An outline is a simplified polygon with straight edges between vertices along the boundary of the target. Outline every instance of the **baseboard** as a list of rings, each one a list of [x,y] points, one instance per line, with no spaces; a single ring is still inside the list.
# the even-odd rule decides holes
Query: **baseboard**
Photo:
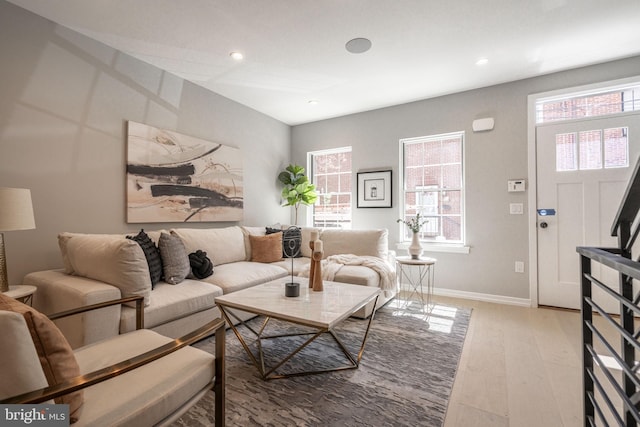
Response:
[[[434,288],[434,295],[450,297],[473,300],[487,302],[520,306],[525,307],[531,307],[531,300],[529,299],[487,294],[441,288]]]

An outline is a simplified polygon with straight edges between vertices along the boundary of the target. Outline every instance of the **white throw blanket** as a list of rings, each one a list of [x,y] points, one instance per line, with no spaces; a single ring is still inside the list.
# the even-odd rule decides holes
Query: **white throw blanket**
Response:
[[[396,289],[396,280],[395,273],[388,263],[384,260],[380,258],[372,256],[359,256],[351,254],[342,254],[338,255],[331,255],[322,261],[322,276],[323,280],[333,281],[339,270],[345,265],[361,265],[372,269],[380,276],[380,287],[384,292],[387,297],[392,295],[392,291]],[[309,277],[309,266],[299,273],[299,276],[305,277]]]

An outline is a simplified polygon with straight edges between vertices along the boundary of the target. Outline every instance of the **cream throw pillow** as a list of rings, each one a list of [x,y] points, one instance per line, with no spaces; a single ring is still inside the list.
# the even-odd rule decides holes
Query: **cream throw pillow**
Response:
[[[147,262],[143,251],[137,242],[121,237],[115,238],[111,235],[80,235],[69,239],[66,244],[66,255],[75,275],[105,282],[120,289],[122,297],[137,296],[143,296],[145,305],[149,304],[151,288],[151,281]],[[132,302],[130,306],[136,306]]]

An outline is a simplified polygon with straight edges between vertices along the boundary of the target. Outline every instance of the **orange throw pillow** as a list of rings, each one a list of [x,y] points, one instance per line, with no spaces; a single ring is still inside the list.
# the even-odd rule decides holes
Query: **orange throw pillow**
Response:
[[[280,261],[282,258],[282,233],[276,233],[263,236],[249,235],[251,247],[251,261],[265,263]]]
[[[33,308],[5,295],[0,294],[0,310],[10,311],[20,313],[24,316],[30,332],[46,378],[50,386],[57,384],[80,375],[80,369],[69,343],[61,332],[50,319]],[[77,421],[78,411],[83,402],[83,391],[77,391],[55,399],[56,404],[69,404],[71,422]]]

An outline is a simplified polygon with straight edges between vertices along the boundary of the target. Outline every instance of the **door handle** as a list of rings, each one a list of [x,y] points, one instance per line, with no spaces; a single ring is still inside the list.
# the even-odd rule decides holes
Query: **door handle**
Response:
[[[548,227],[548,226],[547,222],[544,221],[540,223],[540,228],[544,229]]]

